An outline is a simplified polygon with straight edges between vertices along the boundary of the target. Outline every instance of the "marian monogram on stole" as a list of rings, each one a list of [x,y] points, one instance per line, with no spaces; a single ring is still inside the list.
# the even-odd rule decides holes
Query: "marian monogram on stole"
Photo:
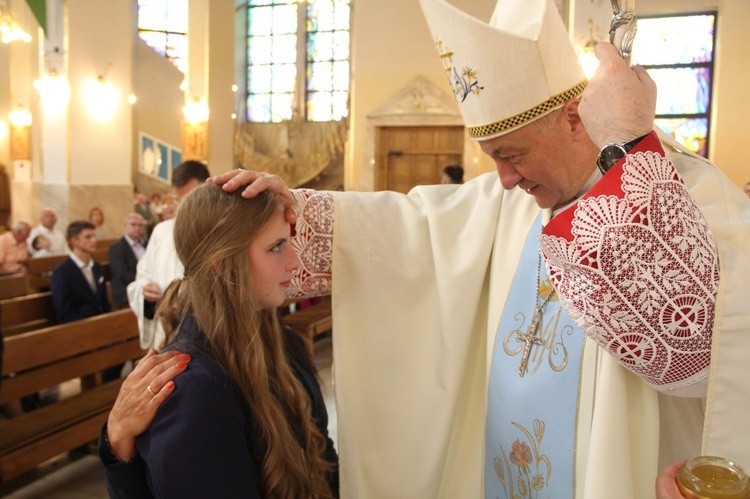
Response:
[[[560,324],[561,307],[555,306],[546,314],[543,308],[536,318],[524,312],[518,312],[513,316],[518,326],[507,333],[504,339],[503,346],[505,353],[511,356],[523,356],[527,346],[523,338],[532,335],[537,337],[540,341],[534,341],[528,352],[528,359],[525,372],[532,375],[538,371],[545,361],[553,371],[559,372],[565,369],[569,361],[568,350],[564,341],[574,334],[574,329],[568,324]],[[540,286],[539,295],[544,297],[553,292],[548,302],[558,302],[558,298],[549,282],[546,278]],[[537,319],[536,331],[529,331],[535,327],[528,328]]]

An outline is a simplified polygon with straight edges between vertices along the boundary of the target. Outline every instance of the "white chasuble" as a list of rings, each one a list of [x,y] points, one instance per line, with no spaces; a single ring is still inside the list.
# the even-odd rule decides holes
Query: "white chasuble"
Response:
[[[497,334],[526,241],[537,235],[532,226],[540,212],[532,197],[520,190],[504,191],[494,173],[479,177],[461,186],[427,186],[415,188],[410,194],[345,192],[327,194],[333,198],[332,283],[334,326],[334,386],[337,408],[341,495],[345,498],[475,498],[485,496],[485,464],[502,455],[485,453],[492,356],[505,339]],[[660,466],[699,451],[730,457],[750,469],[750,374],[746,357],[750,351],[750,309],[746,300],[750,271],[750,201],[713,166],[670,149],[676,168],[710,229],[717,252],[720,272],[712,331],[710,371],[707,380],[707,397],[690,398],[673,396],[673,389],[655,390],[652,378],[645,382],[589,336],[584,341],[579,390],[564,394],[565,400],[578,398],[573,454],[568,457],[575,498],[641,499],[654,496],[654,481]],[[510,416],[537,441],[534,410],[529,415]],[[515,425],[519,433],[502,442],[509,462],[515,440],[526,434]],[[511,375],[517,380],[520,355],[508,356]],[[548,497],[534,489],[534,476],[524,484],[533,497]],[[549,421],[544,421],[543,454],[550,443]],[[591,302],[600,317],[607,317],[608,308]],[[522,382],[531,381],[542,372],[542,364],[534,375],[524,374]],[[552,462],[552,473],[545,484],[556,480],[556,463]],[[520,489],[516,470],[515,494]],[[533,308],[533,289],[527,306]],[[534,346],[529,366],[534,368]],[[525,278],[533,283],[535,271]]]

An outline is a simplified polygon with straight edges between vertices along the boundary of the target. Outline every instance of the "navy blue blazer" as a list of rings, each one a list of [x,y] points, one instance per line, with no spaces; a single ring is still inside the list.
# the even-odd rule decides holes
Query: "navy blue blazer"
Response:
[[[53,270],[50,286],[55,311],[59,322],[64,323],[91,317],[112,311],[107,295],[106,286],[101,265],[94,261],[93,272],[97,287],[96,294],[91,288],[82,271],[69,256]]]
[[[123,236],[108,249],[108,253],[110,273],[110,279],[112,291],[112,300],[114,304],[120,306],[128,304],[127,289],[128,284],[134,281],[136,276],[137,258],[127,239]]]
[[[166,347],[164,351],[175,350],[191,354],[192,359],[187,370],[175,380],[176,387],[159,408],[149,429],[137,439],[138,454],[134,461],[118,464],[104,441],[105,424],[100,437],[99,448],[100,459],[104,465],[108,489],[111,498],[187,497],[261,498],[259,478],[265,447],[252,410],[243,399],[236,384],[206,352],[205,338],[193,317],[187,317],[175,342]],[[334,465],[334,470],[328,478],[333,494],[338,497],[338,460],[334,446],[327,432],[328,417],[321,390],[304,344],[295,331],[284,329],[285,348],[295,374],[311,398],[311,412],[320,431],[326,438],[327,445],[325,459]]]

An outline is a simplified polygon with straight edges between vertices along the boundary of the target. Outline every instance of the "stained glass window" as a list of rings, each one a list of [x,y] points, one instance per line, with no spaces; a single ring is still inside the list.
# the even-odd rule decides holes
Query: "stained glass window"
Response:
[[[633,63],[644,66],[657,84],[656,124],[688,148],[705,157],[708,152],[710,124],[711,100],[713,85],[716,12],[700,14],[643,18],[638,19],[638,29],[633,48]]]
[[[248,34],[247,43],[248,57],[247,92],[248,96],[247,105],[248,120],[258,122],[276,122],[291,119],[295,96],[297,68],[297,40],[298,10],[296,0],[249,0],[248,5]]]
[[[307,61],[306,65],[307,81],[307,116],[309,121],[336,121],[348,115],[349,67],[349,31],[350,9],[349,0],[317,0],[308,6],[307,37]]]
[[[340,119],[348,114],[349,64],[349,31],[350,17],[349,0],[248,0],[247,75],[247,119],[252,122],[277,122],[291,119],[295,111],[304,111],[308,121],[330,121]],[[297,106],[297,102],[303,102],[304,106]]]
[[[187,71],[188,43],[187,33],[188,21],[188,0],[138,0],[138,21],[139,37],[160,54],[167,58],[179,68],[183,73]]]

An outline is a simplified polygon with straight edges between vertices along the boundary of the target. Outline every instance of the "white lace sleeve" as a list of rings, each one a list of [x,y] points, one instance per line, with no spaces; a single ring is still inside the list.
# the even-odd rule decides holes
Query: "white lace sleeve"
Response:
[[[611,171],[603,181],[613,174],[618,189],[604,190],[583,198],[575,209],[568,236],[545,234],[540,239],[549,274],[565,308],[588,335],[609,352],[624,366],[638,375],[653,387],[663,391],[681,388],[697,383],[708,376],[716,297],[719,279],[717,252],[707,222],[671,161],[660,152],[646,151],[627,156],[621,171]]]
[[[292,192],[298,204],[297,211],[298,217],[291,243],[300,258],[300,267],[293,277],[290,289],[286,292],[289,298],[306,298],[331,294],[332,274],[331,275],[332,262],[333,225],[334,219],[334,202],[333,197],[330,193],[306,189],[297,189]]]

